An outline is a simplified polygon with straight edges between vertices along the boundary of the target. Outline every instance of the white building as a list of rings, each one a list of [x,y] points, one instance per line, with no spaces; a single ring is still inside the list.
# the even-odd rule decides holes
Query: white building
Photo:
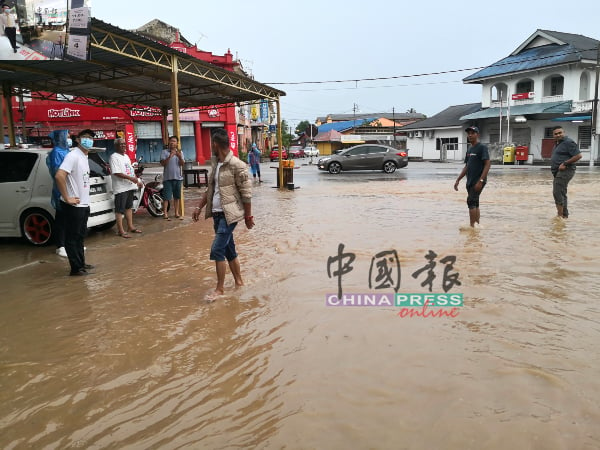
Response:
[[[492,160],[501,160],[504,146],[511,145],[528,147],[529,162],[549,159],[553,147],[552,128],[562,124],[567,135],[577,142],[583,154],[582,161],[598,158],[598,140],[592,134],[592,112],[594,101],[596,79],[595,70],[599,41],[579,35],[543,30],[537,30],[509,56],[465,78],[464,83],[480,84],[482,88],[481,108],[453,118],[445,124],[438,115],[448,116],[450,108],[467,108],[475,105],[464,105],[448,108],[437,115],[423,121],[403,127],[408,134],[407,146],[410,150],[409,156],[433,160],[446,158],[459,160],[463,158],[466,150],[466,136],[464,129],[468,125],[477,125],[481,131],[481,141],[489,145]]]

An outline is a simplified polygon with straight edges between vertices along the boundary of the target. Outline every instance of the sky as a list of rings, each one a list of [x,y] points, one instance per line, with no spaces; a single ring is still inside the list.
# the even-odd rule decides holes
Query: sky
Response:
[[[463,85],[462,79],[510,54],[538,29],[543,29],[578,34],[600,40],[600,0],[584,0],[558,3],[538,0],[506,0],[499,2],[485,2],[433,0],[381,0],[377,2],[350,0],[308,0],[292,2],[284,0],[231,0],[220,2],[200,0],[177,0],[169,2],[154,0],[92,0],[92,16],[124,29],[134,29],[154,19],[159,19],[180,29],[182,36],[203,50],[222,55],[229,50],[256,80],[287,92],[281,99],[282,118],[293,125],[303,120],[314,122],[316,118],[330,114],[405,112],[411,108],[430,117],[449,106],[482,101],[480,85]]]

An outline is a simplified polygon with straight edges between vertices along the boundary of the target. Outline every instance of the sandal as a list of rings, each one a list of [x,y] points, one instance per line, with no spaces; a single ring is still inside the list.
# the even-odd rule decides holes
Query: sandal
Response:
[[[136,228],[134,229],[129,230],[129,233],[142,233],[142,230]]]
[[[126,233],[117,233],[117,235],[123,238],[126,238],[127,239],[132,237],[130,236]]]
[[[171,219],[167,216],[166,215],[162,218],[164,218],[164,220],[166,220],[170,221]]]

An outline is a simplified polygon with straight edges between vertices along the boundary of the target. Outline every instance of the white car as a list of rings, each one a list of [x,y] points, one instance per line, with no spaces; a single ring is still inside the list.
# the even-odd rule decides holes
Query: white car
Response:
[[[54,217],[55,211],[51,204],[51,195],[53,182],[46,164],[46,157],[50,149],[16,149],[0,150],[0,196],[2,203],[0,210],[0,237],[22,237],[34,245],[44,245],[52,242],[54,227]],[[111,228],[115,224],[114,203],[111,178],[109,175],[104,161],[98,154],[90,153],[88,158],[90,167],[90,215],[87,227],[99,230]]]
[[[319,157],[319,151],[316,147],[312,146],[307,146],[304,148],[304,152],[307,157]]]

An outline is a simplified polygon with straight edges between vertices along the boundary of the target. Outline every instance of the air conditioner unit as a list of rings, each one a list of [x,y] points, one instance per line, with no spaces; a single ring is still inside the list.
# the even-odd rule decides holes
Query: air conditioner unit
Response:
[[[436,130],[428,130],[427,133],[427,137],[431,139],[434,137],[435,131]]]
[[[407,137],[411,139],[414,137],[414,132],[410,131],[407,133]]]
[[[421,131],[415,131],[415,135],[413,135],[417,138],[422,138],[423,136],[423,132]]]

